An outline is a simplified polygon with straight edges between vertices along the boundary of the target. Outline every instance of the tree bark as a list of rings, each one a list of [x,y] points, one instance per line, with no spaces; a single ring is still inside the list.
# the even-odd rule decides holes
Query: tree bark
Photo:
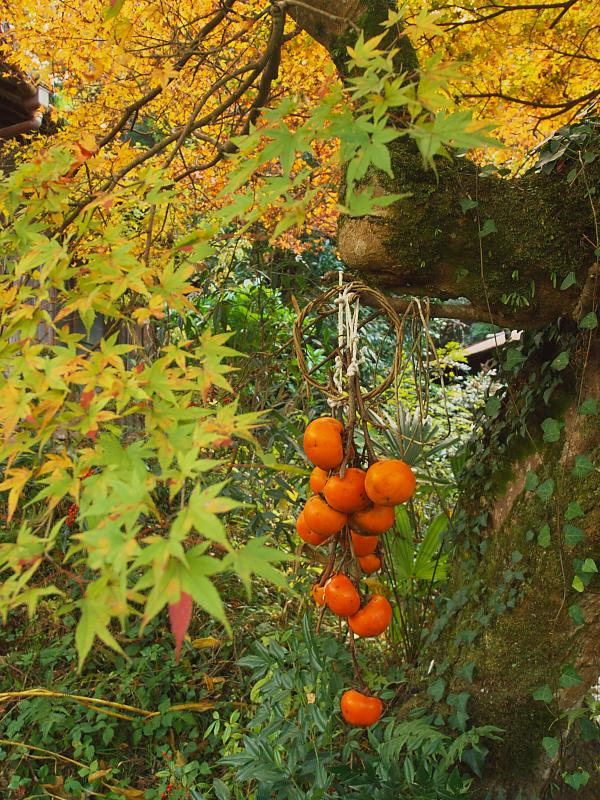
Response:
[[[467,691],[469,725],[496,725],[504,730],[501,741],[491,744],[483,779],[477,783],[477,797],[503,797],[540,798],[554,779],[561,788],[558,798],[600,798],[599,745],[580,741],[578,722],[569,727],[561,714],[579,708],[600,675],[600,588],[597,575],[582,594],[573,588],[574,563],[600,554],[600,427],[598,415],[579,413],[581,399],[600,398],[600,343],[597,337],[588,353],[589,335],[572,339],[530,336],[530,352],[504,398],[504,407],[473,451],[462,480],[463,500],[456,515],[453,572],[431,633],[429,657],[446,667],[441,677],[446,683],[444,701],[447,715],[454,713],[448,698]],[[551,381],[549,362],[569,346],[574,360],[546,401],[540,391],[531,393],[528,414],[515,415],[514,405],[521,407],[533,382]],[[592,775],[587,786],[572,795],[560,778],[560,772],[582,766]],[[539,423],[548,418],[561,419],[565,424],[558,442],[544,442]],[[571,546],[568,508],[575,501],[583,513],[571,522],[585,534],[580,542]],[[562,689],[559,678],[565,665],[573,665],[582,682]],[[541,747],[543,737],[559,737],[562,747],[556,757],[548,758]],[[583,454],[595,467],[580,478],[574,468]],[[549,703],[534,699],[534,692],[547,683],[553,696]],[[577,626],[568,611],[574,603],[581,607],[586,623]],[[534,489],[526,486],[527,473],[535,473],[539,482]],[[553,492],[547,500],[540,486],[552,480]],[[464,667],[474,664],[472,683],[465,679]]]
[[[340,220],[339,247],[346,264],[364,280],[392,292],[445,299],[468,298],[471,317],[513,327],[547,329],[531,336],[531,349],[516,378],[510,378],[505,402],[495,420],[486,421],[486,435],[473,452],[455,524],[453,573],[437,612],[424,662],[435,659],[434,676],[443,682],[443,699],[436,705],[452,728],[466,723],[456,711],[462,693],[470,725],[496,725],[504,730],[501,741],[493,743],[476,791],[487,800],[542,797],[555,779],[561,798],[572,797],[559,772],[586,766],[592,778],[574,797],[597,800],[600,795],[597,744],[581,742],[576,722],[570,726],[560,714],[579,708],[600,674],[600,589],[597,574],[582,594],[572,588],[575,564],[600,553],[600,417],[578,411],[583,399],[600,399],[600,338],[557,319],[571,317],[576,320],[596,305],[597,270],[594,254],[595,230],[588,190],[600,177],[599,159],[587,168],[585,179],[567,183],[564,173],[531,173],[517,179],[481,176],[479,168],[465,159],[439,160],[436,175],[425,168],[413,143],[403,139],[393,149],[393,179],[373,171],[366,180],[381,193],[410,192],[410,197],[383,210],[379,216]],[[386,0],[337,2],[335,20],[323,16],[331,4],[314,0],[290,11],[300,25],[329,50],[343,77],[343,54],[359,28],[374,36],[389,7]],[[585,533],[583,540],[572,546],[565,525],[574,501],[584,514],[572,522]],[[544,441],[541,425],[550,418],[563,422],[558,441]],[[570,663],[580,675],[581,682],[563,689],[560,684],[561,670]],[[560,753],[549,759],[542,746],[543,737],[560,737]],[[540,484],[553,487],[551,498],[525,484],[527,473],[535,472]],[[578,456],[584,455],[594,467],[580,479],[572,473]],[[565,349],[570,349],[570,365],[559,374],[551,361]],[[534,699],[532,693],[547,683],[553,693],[550,703]],[[576,626],[568,609],[578,602],[586,621]],[[563,291],[559,285],[571,271],[578,281]],[[414,57],[403,43],[403,64]],[[417,705],[428,696],[421,690]]]

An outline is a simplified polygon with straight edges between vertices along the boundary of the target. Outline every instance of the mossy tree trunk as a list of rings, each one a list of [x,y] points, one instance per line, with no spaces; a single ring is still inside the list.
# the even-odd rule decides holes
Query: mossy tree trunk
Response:
[[[600,675],[600,587],[593,560],[600,552],[600,339],[594,330],[578,329],[578,321],[596,305],[597,268],[593,242],[596,237],[588,187],[598,183],[600,159],[588,169],[585,179],[568,183],[562,175],[530,174],[518,179],[482,178],[474,164],[458,159],[440,162],[437,176],[425,169],[413,144],[402,142],[393,149],[393,180],[377,174],[368,176],[379,192],[411,192],[411,197],[386,208],[379,217],[340,220],[339,247],[348,267],[388,292],[442,298],[466,297],[471,303],[470,317],[531,330],[509,368],[506,394],[485,420],[486,436],[478,442],[465,469],[463,498],[454,521],[454,570],[447,595],[441,601],[424,660],[435,659],[427,693],[451,727],[495,724],[504,730],[501,741],[491,744],[479,790],[482,797],[511,799],[549,796],[569,797],[571,791],[560,775],[586,768],[591,777],[576,797],[600,798],[597,746],[576,714]],[[342,0],[333,7],[323,0],[311,0],[291,12],[302,27],[328,49],[343,75],[344,50],[359,28],[374,36],[389,7],[387,0]],[[399,58],[412,70],[414,54],[404,43]],[[493,220],[492,232],[484,236],[486,220]]]
[[[455,517],[455,556],[452,578],[430,637],[428,657],[435,659],[433,682],[449,722],[457,721],[457,708],[468,716],[468,725],[496,725],[504,730],[501,741],[491,744],[483,779],[478,785],[481,797],[505,798],[572,797],[560,773],[584,769],[591,775],[587,785],[573,797],[600,798],[599,744],[586,741],[589,723],[581,705],[600,675],[600,593],[596,574],[581,571],[586,560],[600,554],[600,427],[595,398],[600,398],[600,347],[597,339],[588,352],[589,334],[557,332],[555,325],[545,336],[528,334],[522,347],[525,359],[508,379],[502,403],[483,438],[474,444],[462,478],[463,500]],[[569,353],[570,364],[558,374],[552,363],[562,353]],[[550,792],[553,782],[561,789],[555,796]],[[588,585],[572,584],[577,575]]]

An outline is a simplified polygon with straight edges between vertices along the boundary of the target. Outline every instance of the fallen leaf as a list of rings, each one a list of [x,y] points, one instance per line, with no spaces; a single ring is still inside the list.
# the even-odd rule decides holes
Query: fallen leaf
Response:
[[[208,637],[195,639],[191,642],[193,649],[198,649],[215,648],[221,645],[221,641],[211,636]]]

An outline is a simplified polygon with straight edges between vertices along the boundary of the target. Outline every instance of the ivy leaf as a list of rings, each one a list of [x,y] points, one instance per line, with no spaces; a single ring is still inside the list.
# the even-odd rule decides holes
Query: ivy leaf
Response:
[[[521,351],[517,348],[508,348],[505,363],[505,368],[509,371],[513,371],[514,369],[525,361],[525,357]]]
[[[569,363],[570,354],[568,350],[565,350],[555,357],[555,358],[551,363],[551,367],[557,371],[561,371],[565,369]]]
[[[579,324],[579,329],[590,330],[595,329],[598,325],[598,319],[596,314],[593,310],[583,317]]]
[[[560,290],[563,291],[569,288],[576,283],[576,276],[574,272],[569,272],[562,282],[560,286]]]
[[[598,573],[598,569],[595,561],[591,558],[586,558],[583,563],[581,567],[581,572],[592,574],[590,573]]]
[[[569,523],[564,525],[563,530],[566,545],[571,546],[575,546],[581,542],[585,538],[585,534],[583,530],[576,526]]]
[[[436,681],[431,684],[428,689],[428,692],[435,702],[440,702],[444,694],[446,686],[446,682],[443,678],[439,677]]]
[[[459,201],[461,210],[463,214],[472,209],[478,207],[478,202],[471,199],[466,198]]]
[[[565,519],[569,521],[582,517],[584,513],[577,501],[571,501],[569,504],[565,513]]]
[[[550,443],[556,442],[560,439],[561,431],[565,424],[563,423],[551,418],[546,418],[543,422],[541,426],[544,433],[543,436],[544,441]]]
[[[575,575],[572,582],[572,588],[581,593],[585,591],[585,586],[580,576],[579,575]]]
[[[569,664],[563,667],[559,680],[559,684],[561,688],[571,688],[579,685],[582,683],[582,679],[575,668]]]
[[[571,618],[575,625],[583,625],[586,621],[581,608],[578,604],[573,604],[569,607],[568,612]]]
[[[472,683],[473,679],[473,675],[475,666],[475,661],[470,661],[456,671],[456,675],[463,680],[468,683]]]
[[[179,600],[168,605],[170,627],[175,639],[175,657],[176,663],[179,662],[180,653],[182,644],[190,623],[191,619],[193,604],[191,595],[182,591]]]
[[[485,221],[479,233],[479,237],[483,238],[493,233],[497,232],[497,228],[495,223],[493,219],[488,218]]]
[[[583,770],[582,771],[571,773],[563,773],[562,777],[565,783],[577,791],[588,783],[590,775],[587,771]]]
[[[539,479],[535,471],[529,470],[526,475],[524,487],[526,491],[532,491],[536,489],[539,484]]]
[[[544,524],[540,530],[538,534],[537,541],[539,546],[546,548],[550,545],[551,539],[551,533],[550,528],[548,524]]]
[[[582,740],[585,742],[597,742],[599,733],[598,724],[586,717],[584,717],[579,719],[579,724]]]
[[[487,416],[492,417],[497,414],[500,409],[501,405],[501,400],[497,397],[490,397],[487,401],[485,405],[485,412]]]
[[[581,478],[585,477],[594,470],[594,465],[586,456],[582,455],[577,455],[575,458],[575,464],[572,470],[573,476],[577,478]]]
[[[598,415],[598,401],[594,398],[587,398],[581,405],[578,410],[578,413],[585,415]]]
[[[554,492],[554,488],[555,484],[553,479],[547,479],[536,488],[536,493],[542,502],[547,503],[551,498]]]
[[[542,740],[542,745],[547,754],[548,758],[553,759],[557,754],[559,749],[560,743],[560,739],[553,737],[544,737]]]
[[[533,695],[533,699],[539,701],[546,703],[551,703],[553,698],[552,692],[549,685],[546,683],[534,691]]]

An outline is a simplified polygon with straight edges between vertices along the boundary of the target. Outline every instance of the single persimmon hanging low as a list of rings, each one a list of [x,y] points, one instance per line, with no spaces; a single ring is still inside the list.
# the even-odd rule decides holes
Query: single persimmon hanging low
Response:
[[[358,534],[375,535],[381,535],[391,528],[394,524],[395,520],[395,516],[393,508],[379,505],[374,505],[364,510],[353,514],[350,518],[350,525]]]
[[[358,558],[359,564],[363,573],[367,574],[371,574],[380,570],[381,566],[381,559],[376,554],[372,553]]]
[[[379,698],[367,696],[353,689],[345,691],[341,698],[340,706],[343,718],[349,724],[360,727],[368,727],[374,724],[380,719],[383,712],[383,703]]]
[[[321,607],[325,605],[325,591],[324,587],[314,584],[311,589],[311,595],[314,601],[317,605]]]
[[[357,534],[355,531],[351,531],[352,548],[356,557],[363,557],[372,554],[375,550],[379,542],[379,538],[376,536],[369,536]]]
[[[314,494],[318,494],[322,492],[329,478],[328,473],[319,467],[314,467],[310,475],[309,484],[311,489]]]
[[[307,543],[314,546],[318,546],[325,542],[329,537],[329,535],[324,535],[318,534],[311,530],[305,519],[304,511],[302,511],[296,521],[296,529],[301,539]]]

